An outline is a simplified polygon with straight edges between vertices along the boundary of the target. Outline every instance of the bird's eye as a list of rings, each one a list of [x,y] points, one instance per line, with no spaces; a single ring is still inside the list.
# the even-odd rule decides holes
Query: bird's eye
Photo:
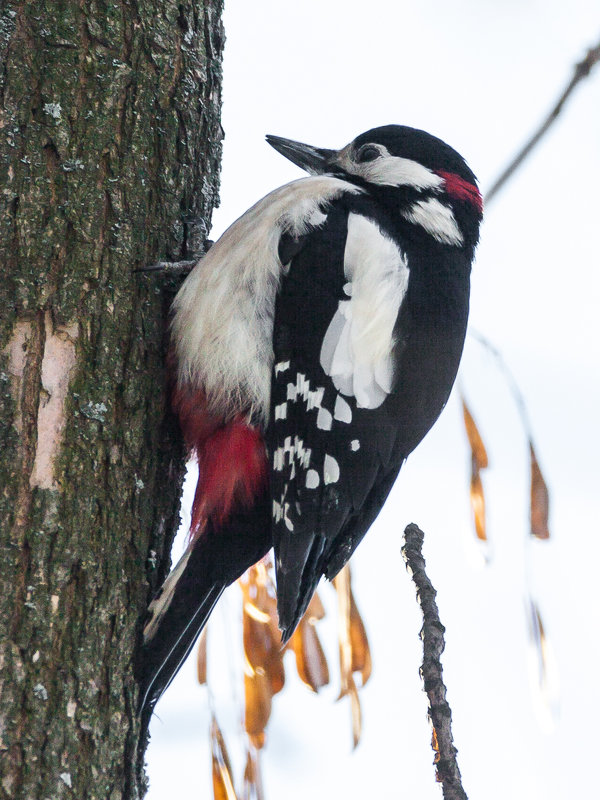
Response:
[[[380,152],[378,148],[374,145],[370,144],[366,144],[361,147],[358,152],[355,160],[359,163],[363,163],[375,160],[377,158],[380,156]]]

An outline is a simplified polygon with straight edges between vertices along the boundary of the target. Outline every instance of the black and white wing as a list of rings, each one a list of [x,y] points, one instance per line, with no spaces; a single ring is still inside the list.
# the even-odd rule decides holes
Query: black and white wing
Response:
[[[344,565],[381,508],[405,456],[397,448],[398,425],[393,401],[396,364],[403,345],[399,315],[408,285],[407,260],[395,242],[380,227],[366,197],[344,197],[331,204],[324,224],[300,239],[281,238],[280,257],[290,267],[282,279],[275,310],[274,362],[271,399],[271,415],[267,438],[269,448],[273,522],[279,617],[285,640],[291,634],[304,611],[322,574],[332,577]]]

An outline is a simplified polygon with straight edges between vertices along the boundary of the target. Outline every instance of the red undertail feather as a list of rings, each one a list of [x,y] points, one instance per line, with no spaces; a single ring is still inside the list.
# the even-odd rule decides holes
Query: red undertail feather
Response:
[[[191,537],[194,541],[202,532],[208,520],[219,526],[223,524],[235,508],[250,505],[263,489],[267,479],[267,460],[265,447],[261,431],[250,425],[241,415],[227,422],[208,410],[205,396],[202,391],[177,386],[173,392],[172,405],[179,418],[186,445],[190,455],[196,455],[199,467],[199,476],[192,508]]]
[[[437,174],[444,179],[447,193],[458,199],[469,202],[481,213],[483,210],[483,201],[480,193],[477,187],[456,174],[440,170],[436,170]]]

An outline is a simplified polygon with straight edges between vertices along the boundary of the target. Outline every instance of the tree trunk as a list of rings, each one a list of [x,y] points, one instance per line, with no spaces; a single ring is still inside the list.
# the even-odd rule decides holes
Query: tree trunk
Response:
[[[158,259],[188,258],[204,239],[217,194],[220,148],[221,0],[79,0],[8,0],[0,14],[0,462],[0,798],[129,800],[142,794],[133,658],[149,596],[168,567],[168,549],[177,523],[183,464],[179,433],[168,411],[164,364],[166,316],[174,285],[133,271]]]

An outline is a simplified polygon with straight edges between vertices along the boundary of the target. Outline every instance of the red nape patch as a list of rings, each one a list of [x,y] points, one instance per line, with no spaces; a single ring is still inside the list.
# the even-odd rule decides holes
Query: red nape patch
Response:
[[[483,201],[480,193],[477,187],[456,174],[440,170],[436,170],[437,174],[444,179],[447,193],[457,199],[469,202],[478,210],[480,214],[483,212]]]
[[[258,429],[249,425],[242,416],[225,423],[217,414],[208,410],[206,397],[201,390],[193,390],[186,386],[177,386],[172,393],[172,406],[178,416],[189,455],[198,457],[199,476],[192,508],[191,539],[195,540],[201,533],[209,519],[216,525],[222,525],[236,507],[249,506],[263,489],[267,480],[267,456],[262,434]]]

